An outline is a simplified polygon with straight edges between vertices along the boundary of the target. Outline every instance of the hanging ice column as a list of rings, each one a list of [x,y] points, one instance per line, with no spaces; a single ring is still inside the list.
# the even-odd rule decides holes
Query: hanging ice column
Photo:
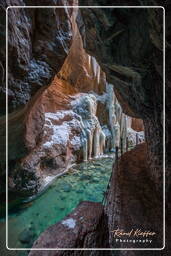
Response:
[[[126,151],[127,137],[127,116],[123,113],[122,112],[121,119],[121,136],[122,140],[121,138],[122,144],[121,146],[124,153]]]
[[[99,65],[94,57],[91,57],[91,61],[93,72],[94,77],[97,78],[97,82],[99,85],[100,81],[100,77],[101,71],[100,65]]]
[[[122,111],[122,109],[114,93],[113,85],[107,83],[106,86],[107,96],[108,98],[107,105],[109,113],[109,118],[110,128],[112,136],[111,141],[111,151],[115,151],[115,148],[121,146],[121,137],[122,139],[122,146],[124,149],[124,151],[126,147],[127,133],[127,117]]]
[[[80,97],[72,102],[73,108],[74,111],[80,116],[82,124],[82,133],[81,138],[83,146],[83,157],[85,161],[92,158],[94,155],[94,157],[98,157],[103,154],[105,146],[105,135],[103,132],[97,117],[96,118],[97,102],[96,97],[92,94],[82,94]]]
[[[89,69],[91,66],[91,57],[92,56],[88,55],[88,63]]]
[[[114,151],[116,146],[116,132],[118,138],[118,131],[120,128],[118,130],[119,125],[119,123],[117,123],[116,106],[116,100],[113,89],[113,85],[109,84],[106,84],[106,89],[108,97],[107,105],[109,113],[109,120],[112,137],[111,140],[111,151]],[[118,144],[118,140],[120,140],[120,136],[117,140],[117,144]]]

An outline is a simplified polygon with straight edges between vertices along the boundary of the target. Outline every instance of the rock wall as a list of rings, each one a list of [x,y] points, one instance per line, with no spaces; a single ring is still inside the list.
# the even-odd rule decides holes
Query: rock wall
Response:
[[[144,125],[142,119],[140,119],[132,118],[131,124],[131,128],[136,131],[143,131],[144,129]]]
[[[9,61],[9,89],[8,93],[9,101],[9,158],[9,187],[13,192],[20,191],[24,196],[34,194],[55,176],[62,173],[69,163],[86,159],[102,154],[106,145],[108,150],[113,150],[116,146],[121,148],[121,139],[125,149],[127,143],[126,138],[135,146],[138,134],[139,143],[144,140],[142,133],[138,133],[142,128],[142,124],[135,119],[131,121],[126,115],[136,118],[142,118],[144,123],[147,146],[142,145],[124,155],[118,172],[114,171],[114,177],[109,191],[106,212],[109,218],[109,232],[117,224],[129,229],[135,219],[139,225],[145,216],[144,226],[148,228],[154,228],[156,232],[160,233],[156,224],[161,222],[161,193],[156,197],[155,190],[162,191],[162,76],[162,9],[142,10],[134,9],[130,10],[110,9],[106,13],[105,9],[81,9],[76,25],[73,12],[66,9],[47,9],[38,10],[34,9],[26,10],[10,9],[9,28],[9,56],[14,56]],[[4,48],[2,48],[1,74],[2,74],[1,101],[4,105],[4,71],[5,61]],[[5,156],[4,145],[1,145],[1,165],[3,169]],[[1,138],[5,138],[4,127],[5,123],[3,116],[0,121],[3,126],[0,132]],[[72,1],[54,1],[53,5],[73,4]],[[24,2],[15,0],[15,5],[32,4],[32,0]],[[96,235],[100,232],[93,231],[93,245],[96,244]],[[159,239],[155,240],[155,245],[160,246],[161,237],[159,233]],[[125,209],[124,220],[118,211]],[[4,40],[4,30],[5,24],[3,24],[1,33]],[[88,246],[91,242],[88,237],[84,246]],[[97,5],[96,1],[89,1],[89,5]],[[121,189],[124,184],[128,190],[125,191]],[[1,6],[10,5],[10,0]],[[154,196],[154,201],[149,197],[149,193]],[[112,241],[110,236],[110,246],[115,246]],[[156,218],[151,217],[158,210]],[[139,184],[132,188],[129,184]],[[150,215],[145,212],[146,208],[150,211]],[[53,2],[46,1],[47,6]],[[146,155],[146,146],[148,154],[148,162]],[[123,174],[126,168],[128,175]],[[132,159],[139,159],[138,163]],[[132,206],[135,211],[132,215]],[[139,200],[143,200],[144,206]],[[138,29],[143,26],[143,30]],[[136,132],[132,130],[133,126]]]
[[[137,146],[132,150],[123,154],[119,160],[118,164],[115,165],[112,177],[111,182],[110,190],[107,198],[107,202],[106,211],[108,215],[108,220],[109,236],[110,246],[114,248],[122,248],[131,247],[135,248],[138,247],[143,248],[145,244],[141,243],[128,243],[120,242],[116,240],[117,236],[115,237],[112,231],[117,229],[127,231],[139,229],[143,231],[148,230],[152,232],[155,232],[155,236],[151,237],[152,242],[147,245],[146,243],[145,247],[158,248],[163,248],[163,243],[162,239],[163,233],[162,225],[163,221],[162,215],[163,213],[162,204],[162,200],[159,193],[156,197],[156,192],[155,188],[154,183],[150,181],[148,172],[149,168],[147,161],[147,147],[144,143]],[[137,255],[137,252],[136,252],[131,255]],[[141,237],[133,237],[137,239]],[[123,236],[123,239],[128,238]],[[132,236],[128,239],[133,238]],[[123,255],[122,253],[118,255]],[[133,186],[130,184],[134,184]]]
[[[55,9],[40,9],[33,8],[29,9],[19,8],[10,8],[8,11],[8,54],[9,58],[8,65],[8,86],[9,112],[11,112],[17,108],[26,104],[35,93],[37,91],[43,86],[48,84],[52,79],[55,74],[59,71],[68,53],[70,47],[73,34],[71,20],[72,9],[57,8]],[[12,1],[3,1],[1,8],[1,13],[4,17],[4,8],[11,5],[15,6],[38,5],[56,5],[73,4],[73,1],[39,1],[39,3],[35,3],[35,1],[26,1],[20,0]],[[1,48],[1,68],[5,69],[5,52],[4,48]],[[3,98],[3,93],[5,93],[5,79],[3,79],[1,90],[1,98]],[[3,40],[5,41],[5,23],[2,29]],[[1,108],[1,114],[4,109],[4,104]],[[1,104],[5,102],[2,100]]]
[[[78,11],[76,8],[72,17],[72,23],[74,32],[73,39],[73,43],[71,47],[68,55],[65,61],[63,66],[58,74],[58,77],[63,80],[68,81],[73,87],[78,89],[81,92],[85,92],[93,91],[97,93],[97,94],[101,94],[104,92],[106,84],[106,78],[105,74],[101,69],[95,58],[87,54],[84,49],[82,39],[76,23],[76,19]]]
[[[157,191],[162,191],[162,185],[161,178],[163,174],[162,158],[163,150],[162,146],[163,144],[162,128],[163,122],[162,111],[163,113],[163,95],[162,62],[162,38],[163,8],[153,9],[115,9],[101,10],[90,8],[86,9],[82,8],[80,11],[80,15],[77,20],[83,40],[86,51],[95,57],[106,75],[108,81],[113,84],[120,103],[123,107],[123,111],[133,117],[137,117],[144,120],[145,129],[149,154],[149,158],[151,178],[155,183]],[[99,2],[89,0],[88,5],[98,5]],[[115,4],[124,5],[125,1],[120,2],[116,0]],[[135,6],[139,4],[138,1],[134,1]],[[143,26],[143,30],[138,29]],[[149,139],[153,137],[153,142]],[[102,0],[101,5],[105,4]],[[79,5],[83,4],[82,0]]]
[[[32,104],[37,96],[33,97],[36,93],[41,94],[43,86],[48,85],[52,80],[54,76],[60,69],[67,55],[72,42],[73,31],[71,21],[72,9],[40,9],[9,8],[8,29],[8,109],[9,113],[8,120],[9,162],[9,175],[10,173],[10,165],[13,168],[15,162],[28,154],[29,150],[25,139],[27,131],[27,118],[31,110]],[[8,6],[45,5],[55,5],[74,4],[74,1],[39,1],[39,4],[34,1],[26,1],[18,0],[12,1],[8,0],[6,1],[1,1],[0,11],[1,15],[1,43],[0,52],[1,58],[0,67],[1,73],[0,96],[0,111],[2,116],[0,119],[0,131],[1,143],[0,147],[1,155],[1,175],[5,175],[5,115],[5,81],[5,39],[6,35],[5,31],[6,27],[5,20],[5,8]],[[42,121],[40,114],[36,115],[40,117],[38,124],[35,119],[33,123],[36,140],[38,140],[42,126]]]
[[[162,65],[163,61],[162,38],[163,34],[162,25],[163,9],[145,9],[141,12],[140,9],[109,9],[111,10],[90,8],[88,9],[80,9],[81,15],[77,19],[86,51],[97,59],[102,69],[106,74],[107,81],[114,85],[116,95],[125,113],[133,117],[137,117],[143,119],[147,146],[147,155],[144,159],[147,167],[147,181],[139,179],[134,183],[145,186],[150,182],[154,189],[156,203],[155,207],[161,215],[162,207],[159,203],[162,201],[163,187],[163,76]],[[170,184],[170,169],[171,164],[169,159],[170,129],[169,101],[170,89],[170,74],[168,69],[169,63],[170,49],[168,45],[170,38],[170,23],[169,19],[170,7],[168,2],[155,1],[155,5],[164,5],[166,8],[166,47],[166,151],[166,202],[169,203],[167,200]],[[117,207],[121,207],[123,215],[123,209],[129,207],[129,197],[126,202],[119,206],[119,200],[125,200],[127,193],[131,190],[124,192],[114,191],[114,188],[124,184],[128,182],[126,176],[120,172],[115,177],[115,181],[113,180],[109,193],[111,199],[111,206],[109,201],[107,212],[108,210],[116,219],[109,219],[109,225],[114,225],[111,223],[117,223],[122,224]],[[141,214],[136,216],[132,213],[125,216],[127,223],[124,224],[124,228],[130,223],[131,219],[135,217],[134,222],[141,220]],[[148,252],[138,252],[118,252],[117,255],[148,255]],[[168,248],[162,252],[153,252],[154,255],[164,255],[168,253]],[[115,5],[127,5],[127,1],[115,1]],[[90,0],[87,5],[98,5],[99,2]],[[139,1],[130,1],[129,5],[139,5]],[[153,1],[147,1],[142,4],[149,5],[154,5]],[[155,219],[156,223],[160,223],[162,217],[160,214],[159,219]],[[100,5],[106,5],[105,1],[100,1]],[[129,155],[130,159],[134,155],[134,151]],[[107,5],[114,4],[110,0]],[[152,214],[147,221],[149,224]],[[114,209],[112,201],[116,203]],[[121,176],[125,181],[121,182]],[[84,1],[80,1],[81,6]],[[143,192],[141,189],[142,197],[143,199]],[[118,197],[120,193],[122,198]],[[144,168],[142,165],[142,173]],[[143,30],[139,29],[143,27]],[[159,233],[163,231],[159,230]]]
[[[20,95],[25,98],[24,90],[19,93],[14,84],[22,79],[22,84],[26,80],[30,87],[30,90],[35,92],[29,95],[29,101],[25,106],[21,108],[20,100],[16,97],[9,102],[9,107],[12,112],[8,116],[9,138],[8,148],[9,158],[9,191],[18,191],[22,196],[26,196],[36,193],[46,186],[54,177],[64,172],[68,165],[76,161],[87,160],[93,157],[98,157],[105,152],[114,151],[116,146],[121,147],[120,139],[122,136],[124,152],[126,150],[127,126],[127,117],[123,113],[114,93],[112,85],[107,84],[105,74],[101,69],[95,58],[88,55],[83,48],[82,39],[79,32],[76,21],[77,10],[72,11],[60,9],[44,9],[40,10],[34,9],[9,9],[12,13],[10,17],[9,36],[9,56],[14,56],[11,47],[11,38],[15,39],[13,47],[18,54],[16,68],[21,71],[20,58],[25,58],[25,66],[21,66],[27,70],[22,77],[15,72],[16,82],[12,71],[9,76],[9,89],[13,91],[17,97]],[[33,72],[29,69],[30,63],[34,63],[33,56],[37,56],[43,60],[48,65],[55,66],[53,73],[48,73],[47,69],[45,74],[51,74],[49,77],[52,82],[43,79],[37,72],[38,69],[37,64],[31,65],[34,71],[36,84],[35,85],[25,78],[29,75],[30,77]],[[2,167],[5,171],[5,158],[4,143],[1,147],[1,159]],[[23,45],[19,43],[19,39],[25,36],[25,29],[28,33],[26,35],[31,37],[22,39],[24,40],[26,48],[32,47],[32,50],[26,51]],[[133,147],[136,144],[134,131],[130,131],[130,143]],[[13,18],[17,16],[21,17],[23,25],[18,27],[18,22]],[[2,126],[0,131],[1,137],[5,138],[5,126]],[[9,67],[14,70],[14,63],[9,59]],[[16,100],[20,106],[20,110],[13,104]],[[47,18],[49,23],[43,22],[43,18]],[[30,55],[26,56],[20,53],[25,52]],[[49,18],[50,14],[57,22]],[[38,85],[40,80],[42,81],[41,88]],[[39,63],[43,69],[44,64]],[[33,32],[34,30],[34,37],[31,36]],[[31,23],[23,22],[27,20]],[[52,79],[56,71],[56,76]],[[2,123],[6,122],[2,118]],[[55,19],[56,15],[60,16]],[[13,89],[10,84],[14,85]],[[62,51],[59,47],[63,47]],[[67,54],[67,58],[63,61]]]
[[[33,246],[35,248],[103,248],[108,247],[108,233],[105,228],[107,220],[106,216],[105,216],[103,207],[100,203],[96,203],[84,201],[79,204],[75,210],[64,219],[60,222],[50,227],[44,232],[41,235],[35,242]],[[87,252],[88,251],[62,251],[42,251],[42,255],[49,255],[53,256],[66,255],[87,255]],[[99,252],[89,251],[88,255],[105,255]],[[31,251],[28,256],[40,255],[38,251]],[[110,255],[106,253],[106,255]]]

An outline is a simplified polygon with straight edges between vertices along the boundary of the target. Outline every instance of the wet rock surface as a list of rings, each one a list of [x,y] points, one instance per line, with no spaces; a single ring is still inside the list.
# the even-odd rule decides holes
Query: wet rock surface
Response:
[[[105,248],[107,245],[108,247],[107,240],[108,233],[106,229],[106,220],[103,207],[100,203],[96,203],[85,201],[79,204],[75,210],[64,219],[60,222],[50,227],[44,232],[40,236],[37,241],[36,240],[32,248]],[[87,255],[86,251],[79,252],[76,254],[74,252],[56,251],[41,251],[42,255],[83,255]],[[29,256],[39,255],[39,251],[31,251]],[[100,255],[98,254],[89,254],[92,255]]]
[[[149,167],[147,161],[147,145],[143,143],[137,146],[132,150],[121,156],[117,166],[115,163],[110,186],[107,198],[107,206],[105,207],[108,217],[109,239],[111,247],[123,248],[130,247],[134,248],[138,247],[142,248],[144,247],[159,248],[163,248],[163,232],[162,228],[163,222],[163,205],[161,196],[156,191],[155,183],[150,180],[149,175]],[[132,230],[150,231],[155,232],[155,235],[147,238],[152,240],[151,244],[135,243],[126,242],[128,243],[116,241],[117,236],[115,237],[112,231],[119,229],[128,232]],[[145,239],[141,236],[134,236],[133,233],[131,237],[122,236],[123,239]],[[147,255],[143,252],[136,252],[131,252],[131,255]],[[125,255],[123,251],[117,255]],[[153,255],[158,255],[157,253]]]

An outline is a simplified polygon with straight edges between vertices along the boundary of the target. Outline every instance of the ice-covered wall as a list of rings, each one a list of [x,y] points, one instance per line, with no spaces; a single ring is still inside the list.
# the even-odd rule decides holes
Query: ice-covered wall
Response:
[[[96,115],[97,105],[97,100],[96,96],[90,93],[88,94],[83,94],[76,99],[72,102],[73,110],[75,112],[79,115],[81,120],[82,126],[81,140],[82,140],[83,149],[84,155],[83,153],[84,159],[85,161],[92,158],[93,157],[97,157],[103,154],[105,146],[105,135],[100,124],[98,119]]]
[[[61,110],[54,113],[45,113],[45,120],[44,133],[45,137],[49,129],[51,130],[51,139],[42,145],[46,148],[52,148],[60,144],[67,151],[68,144],[72,150],[72,153],[79,151],[84,161],[92,158],[96,158],[104,154],[104,152],[115,151],[117,146],[123,153],[130,147],[132,147],[144,140],[144,133],[134,131],[131,127],[131,118],[123,113],[120,105],[114,93],[113,85],[109,84],[106,84],[106,91],[101,96],[93,92],[87,93],[82,93],[72,96],[71,105],[71,110]],[[99,120],[96,113],[99,102],[107,109],[109,123],[104,125],[100,124]]]
[[[115,151],[116,147],[120,148],[124,152],[131,146],[135,146],[135,145],[144,141],[144,133],[143,131],[139,132],[135,131],[131,128],[132,120],[132,118],[123,113],[122,109],[115,95],[114,91],[114,87],[112,84],[106,83],[106,106],[108,110],[109,116],[109,123],[107,128],[106,124],[103,129],[106,135],[110,136],[111,133],[111,141],[110,145],[109,150],[114,151]]]
[[[51,150],[58,145],[62,145],[63,151],[67,150],[67,147],[70,147],[73,153],[77,151],[82,151],[83,160],[87,161],[93,157],[97,157],[103,154],[105,146],[105,135],[102,129],[98,119],[96,115],[97,103],[96,97],[92,94],[83,93],[76,96],[74,96],[71,102],[71,106],[72,110],[61,110],[54,113],[45,113],[44,138],[45,143],[43,144],[43,148]],[[47,142],[46,135],[48,133],[48,140]]]

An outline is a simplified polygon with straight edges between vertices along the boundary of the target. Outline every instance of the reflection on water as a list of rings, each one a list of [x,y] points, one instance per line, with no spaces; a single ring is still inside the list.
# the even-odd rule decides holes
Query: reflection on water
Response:
[[[9,241],[8,246],[11,248],[27,248],[31,247],[33,242],[40,234],[44,230],[51,225],[61,220],[77,206],[80,201],[87,200],[97,202],[101,202],[108,183],[112,168],[113,160],[110,156],[110,158],[105,158],[94,160],[74,166],[68,174],[56,179],[44,193],[35,200],[26,204],[23,204],[18,211],[9,216]],[[5,223],[2,219],[0,223],[0,241],[4,240],[5,234]],[[8,252],[2,255],[27,255],[27,251],[13,252]]]

